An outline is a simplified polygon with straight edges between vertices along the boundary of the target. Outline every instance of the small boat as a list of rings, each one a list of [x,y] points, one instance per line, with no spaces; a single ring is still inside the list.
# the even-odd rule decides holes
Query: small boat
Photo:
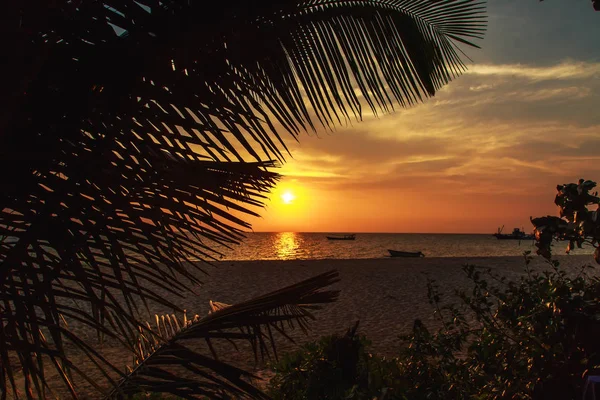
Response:
[[[410,252],[394,250],[388,249],[388,253],[389,252],[391,257],[425,257],[425,256],[421,251],[415,252]]]
[[[534,235],[525,233],[525,232],[518,228],[514,228],[511,234],[503,234],[502,231],[504,227],[504,225],[502,228],[498,228],[498,232],[492,235],[498,239],[501,240],[532,240],[534,239]]]
[[[328,240],[355,240],[356,236],[355,234],[347,234],[349,235],[335,236],[326,236]]]

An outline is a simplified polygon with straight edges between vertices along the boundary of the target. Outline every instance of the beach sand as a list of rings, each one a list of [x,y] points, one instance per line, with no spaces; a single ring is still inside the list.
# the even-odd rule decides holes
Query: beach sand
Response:
[[[208,299],[228,303],[237,303],[330,270],[338,270],[341,281],[331,287],[341,291],[338,300],[315,312],[316,320],[311,323],[311,330],[307,336],[299,332],[293,332],[292,337],[300,342],[316,339],[324,335],[343,332],[359,320],[359,332],[365,335],[373,342],[371,350],[382,355],[393,356],[400,345],[398,335],[410,332],[415,319],[420,318],[427,326],[440,327],[427,298],[427,278],[435,279],[440,288],[440,292],[448,295],[448,299],[457,300],[453,295],[454,289],[469,287],[469,281],[461,268],[467,264],[491,268],[493,272],[515,278],[524,274],[524,257],[479,257],[474,258],[395,258],[344,260],[276,261],[254,261],[221,263],[216,269],[212,270],[198,297],[185,299],[187,310],[199,310],[199,315],[208,312]],[[591,256],[557,256],[562,268],[576,274],[583,265],[596,265]],[[534,269],[550,269],[543,258],[536,256],[530,265]],[[296,346],[280,341],[282,350],[292,349]]]
[[[198,295],[189,294],[183,299],[171,299],[189,312],[204,315],[209,311],[209,300],[227,303],[235,303],[250,299],[330,270],[338,270],[341,281],[332,287],[341,291],[338,301],[315,312],[317,319],[310,324],[311,332],[305,336],[300,329],[290,332],[297,344],[293,344],[281,337],[277,340],[279,352],[294,350],[301,343],[334,333],[342,333],[359,320],[359,333],[366,335],[372,342],[372,352],[393,357],[401,345],[398,335],[410,332],[415,319],[419,318],[428,326],[435,328],[439,326],[427,297],[426,281],[428,276],[436,280],[442,293],[452,294],[455,288],[468,287],[469,283],[462,270],[462,265],[469,264],[491,268],[494,272],[515,278],[524,272],[524,257],[487,257],[483,258],[390,258],[353,260],[267,261],[223,262],[204,267],[209,274],[201,277],[205,284],[196,290]],[[255,365],[250,346],[241,346],[238,352],[227,341],[215,345],[221,358],[245,368],[264,368],[263,364]],[[114,343],[107,343],[97,348],[120,368],[131,359],[124,350]],[[561,266],[568,271],[574,272],[584,265],[595,265],[591,256],[558,256]],[[547,267],[542,257],[535,257],[531,267],[538,269]],[[74,361],[83,363],[85,369],[93,370],[90,363],[75,355]],[[155,307],[150,311],[160,313],[173,311]],[[92,376],[101,377],[98,373],[92,371]],[[88,385],[83,385],[82,390],[89,389]]]

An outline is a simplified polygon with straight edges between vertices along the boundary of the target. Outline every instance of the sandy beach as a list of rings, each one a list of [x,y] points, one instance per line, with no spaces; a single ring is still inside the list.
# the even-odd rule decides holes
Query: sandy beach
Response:
[[[483,257],[478,258],[392,258],[348,260],[272,261],[254,261],[223,263],[211,271],[198,297],[186,297],[185,302],[189,310],[199,310],[200,315],[208,311],[208,299],[229,303],[239,302],[333,269],[339,272],[341,281],[332,287],[341,291],[338,301],[328,305],[315,313],[317,320],[312,323],[308,337],[299,332],[294,332],[293,337],[301,342],[336,332],[343,332],[355,322],[360,320],[359,331],[373,341],[373,350],[378,353],[392,356],[399,345],[398,335],[409,332],[416,317],[433,326],[438,326],[432,308],[428,301],[426,283],[428,277],[436,280],[442,293],[447,293],[451,299],[454,289],[468,286],[469,282],[461,268],[466,264],[492,268],[495,273],[516,277],[524,273],[524,257]],[[591,256],[557,256],[563,269],[577,273],[581,266],[596,264]],[[549,268],[544,259],[536,256],[530,265],[536,269]],[[282,348],[288,349],[295,347],[281,340]]]
[[[197,290],[198,295],[189,294],[182,300],[172,299],[190,312],[205,315],[209,310],[209,300],[231,303],[240,302],[330,270],[339,270],[341,281],[332,287],[341,291],[338,301],[314,313],[318,319],[312,323],[309,335],[305,335],[298,329],[290,333],[298,344],[293,344],[281,337],[277,340],[279,352],[293,350],[303,342],[336,332],[342,332],[359,320],[359,332],[366,335],[373,342],[372,351],[387,356],[394,356],[401,344],[398,335],[410,332],[414,319],[418,318],[431,327],[439,327],[427,299],[426,281],[428,276],[436,280],[442,291],[451,294],[454,289],[467,286],[468,282],[461,268],[465,263],[491,268],[497,273],[515,277],[524,272],[524,262],[522,257],[489,257],[485,258],[392,258],[348,260],[271,261],[222,262],[205,268],[210,275],[203,277],[204,285]],[[246,368],[264,368],[255,364],[249,346],[241,346],[238,352],[228,342],[215,344],[220,357]],[[122,367],[130,358],[123,349],[109,342],[98,348],[115,364]],[[573,272],[578,271],[582,265],[595,263],[590,256],[558,256],[562,268]],[[546,264],[541,257],[536,257],[531,265],[535,268],[544,268]],[[173,312],[156,307],[153,312]],[[88,369],[92,365],[76,356]],[[89,389],[86,384],[82,386],[84,390]]]

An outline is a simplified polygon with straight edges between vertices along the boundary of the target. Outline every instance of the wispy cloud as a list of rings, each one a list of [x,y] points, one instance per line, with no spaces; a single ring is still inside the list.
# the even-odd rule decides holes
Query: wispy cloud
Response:
[[[490,76],[498,76],[521,77],[537,81],[544,80],[566,80],[575,79],[600,78],[600,63],[581,62],[573,61],[565,61],[552,66],[532,66],[517,64],[498,65],[488,64],[477,64],[470,66],[466,74]]]

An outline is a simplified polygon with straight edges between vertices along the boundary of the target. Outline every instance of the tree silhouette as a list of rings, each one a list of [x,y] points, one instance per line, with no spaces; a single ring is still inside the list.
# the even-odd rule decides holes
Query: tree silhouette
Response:
[[[101,391],[104,387],[71,362],[66,350],[73,347],[86,354],[110,384],[107,394],[118,397],[144,389],[174,393],[185,397],[206,396],[219,398],[223,392],[259,398],[263,395],[240,378],[248,374],[188,347],[181,338],[247,339],[263,348],[265,329],[282,330],[282,321],[295,321],[304,326],[310,305],[333,301],[337,292],[320,290],[336,280],[335,273],[326,274],[258,299],[218,310],[206,318],[184,321],[166,319],[158,328],[148,328],[144,310],[150,303],[181,311],[181,307],[159,294],[158,288],[176,297],[199,282],[197,270],[219,255],[220,249],[239,243],[249,226],[240,215],[254,215],[279,177],[271,168],[286,160],[284,134],[296,139],[300,132],[360,119],[364,106],[376,113],[421,102],[465,69],[458,47],[482,36],[485,27],[484,4],[474,0],[395,0],[225,1],[208,4],[181,0],[56,0],[48,2],[25,0],[1,5],[7,31],[0,125],[0,249],[0,375],[3,398],[20,390],[25,397],[46,397],[49,389],[44,369],[53,364],[74,398],[77,379],[87,379]],[[137,366],[130,375],[119,370],[65,322],[81,324],[128,347],[137,356]],[[162,368],[172,363],[185,366],[193,378],[180,379]]]
[[[553,240],[560,241],[568,241],[566,252],[568,253],[577,246],[581,248],[584,243],[588,243],[595,247],[594,258],[600,265],[600,251],[598,245],[600,238],[600,221],[598,209],[590,211],[589,206],[600,204],[600,199],[597,192],[590,195],[589,191],[596,187],[596,182],[581,179],[576,183],[557,185],[557,192],[554,203],[559,207],[559,217],[551,216],[531,218],[536,240],[537,253],[550,260],[551,254],[551,245]]]

